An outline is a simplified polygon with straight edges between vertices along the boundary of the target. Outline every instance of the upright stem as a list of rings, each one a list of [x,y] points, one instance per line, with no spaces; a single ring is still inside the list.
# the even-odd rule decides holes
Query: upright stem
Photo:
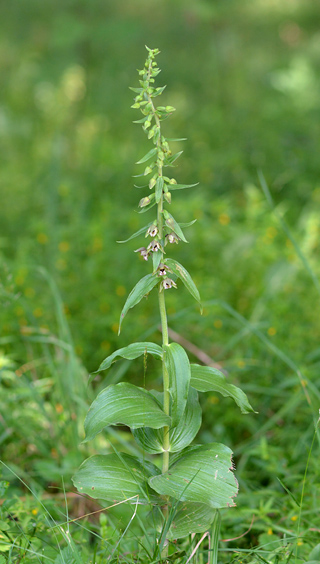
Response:
[[[164,346],[169,344],[167,315],[166,310],[164,290],[159,289],[159,306],[161,323],[163,344]],[[163,406],[164,412],[168,415],[170,415],[169,375],[163,358],[163,380],[164,402]],[[170,445],[169,428],[167,425],[163,430],[164,435],[163,440],[163,446],[164,450],[163,454],[162,469],[163,473],[167,471],[169,467],[169,449]],[[158,223],[159,235],[163,245],[163,197],[162,195],[158,205],[158,215],[157,219]],[[162,167],[159,167],[158,174],[162,177]]]
[[[159,291],[159,305],[161,321],[162,332],[163,338],[163,345],[169,345],[168,336],[168,328],[166,311],[165,302],[164,291]],[[164,360],[163,361],[163,379],[164,401],[163,408],[165,413],[168,415],[170,414],[170,404],[169,381],[169,376]],[[165,426],[163,432],[164,432],[163,445],[164,451],[163,453],[162,470],[163,473],[167,471],[169,467],[169,450],[170,446],[169,431],[169,427]]]
[[[168,345],[169,344],[168,331],[168,326],[166,310],[164,290],[162,290],[160,285],[159,292],[159,305],[163,342],[163,346]],[[158,152],[158,176],[159,178],[163,176],[163,172],[162,161],[159,157],[162,152],[161,127],[160,120],[155,109],[152,98],[148,94],[148,101],[151,105],[152,111],[154,117],[155,123],[159,129],[159,136],[156,144]],[[170,415],[169,375],[164,360],[163,361],[163,380],[164,402],[163,409],[166,414]],[[167,425],[163,430],[163,446],[164,450],[163,454],[162,469],[163,473],[167,471],[169,467],[169,451],[170,445],[169,428]],[[164,245],[163,228],[163,195],[162,193],[159,203],[158,201],[157,218],[157,224],[159,237],[163,249]],[[152,66],[151,60],[148,70],[148,80],[150,77]]]

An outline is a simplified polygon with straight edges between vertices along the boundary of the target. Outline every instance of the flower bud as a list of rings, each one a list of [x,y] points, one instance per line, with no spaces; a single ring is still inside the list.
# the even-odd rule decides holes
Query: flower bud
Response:
[[[165,192],[164,195],[165,200],[170,204],[171,204],[171,193],[169,192]]]
[[[167,218],[165,222],[168,227],[172,230],[174,230],[175,226],[175,224],[173,218],[169,217],[170,218]]]
[[[151,200],[149,196],[142,198],[139,203],[138,206],[142,208],[148,205],[151,201]]]
[[[149,188],[151,189],[155,186],[156,182],[156,178],[154,177],[152,177],[149,182]]]

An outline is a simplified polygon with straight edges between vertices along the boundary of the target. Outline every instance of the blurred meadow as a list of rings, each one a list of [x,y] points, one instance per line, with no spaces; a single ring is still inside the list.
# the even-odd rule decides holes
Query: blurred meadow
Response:
[[[320,561],[319,474],[319,440],[317,425],[320,403],[319,249],[320,221],[319,98],[320,76],[320,9],[314,0],[133,0],[54,0],[13,0],[1,3],[0,34],[0,197],[0,288],[1,310],[0,361],[0,453],[3,483],[0,522],[4,523],[8,513],[18,516],[14,526],[29,532],[28,515],[38,522],[42,536],[47,535],[42,508],[19,479],[50,504],[57,521],[66,509],[57,510],[64,491],[70,496],[71,518],[91,511],[74,500],[71,476],[86,454],[94,454],[94,447],[82,445],[84,417],[93,392],[86,379],[109,353],[135,340],[151,339],[161,343],[157,304],[152,295],[129,313],[118,338],[118,320],[124,300],[139,278],[150,270],[132,251],[144,243],[141,239],[118,245],[146,223],[136,209],[142,193],[135,189],[133,176],[141,172],[134,163],[148,150],[148,141],[133,120],[138,119],[129,87],[138,85],[137,71],[145,60],[145,46],[160,48],[158,86],[168,84],[161,102],[178,108],[172,118],[163,124],[168,137],[187,137],[187,141],[175,143],[174,149],[184,151],[174,175],[183,184],[200,183],[196,188],[180,192],[172,205],[174,215],[182,222],[198,220],[186,233],[189,243],[174,247],[173,256],[189,270],[200,291],[204,306],[202,317],[183,287],[168,294],[169,328],[222,366],[231,382],[242,387],[258,414],[242,416],[228,399],[206,394],[201,442],[224,441],[234,452],[240,490],[236,508],[222,511],[222,539],[244,537],[221,545],[220,562],[290,562],[290,543],[297,540],[296,562]],[[143,386],[142,363],[123,361],[110,369],[108,382],[117,382],[124,376]],[[95,440],[108,452],[110,440],[131,452],[136,448],[123,428],[118,433],[109,429]],[[90,531],[78,528],[74,539],[90,553]],[[0,535],[0,558],[7,558],[14,534],[10,540]],[[44,554],[54,562],[66,562],[52,547],[49,541]],[[148,379],[157,381],[158,376],[150,358]],[[104,536],[104,521],[90,523]],[[100,374],[91,386],[100,387],[106,374]],[[191,347],[190,358],[198,361]]]

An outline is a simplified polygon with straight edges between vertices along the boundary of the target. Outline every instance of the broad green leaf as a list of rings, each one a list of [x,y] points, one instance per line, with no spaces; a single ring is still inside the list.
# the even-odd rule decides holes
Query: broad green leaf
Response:
[[[168,372],[170,385],[169,389],[172,401],[171,411],[172,421],[172,427],[177,426],[184,412],[186,406],[188,395],[191,373],[189,359],[183,347],[176,343],[172,343],[163,347],[164,352],[163,356],[166,368]]]
[[[199,185],[199,183],[195,183],[195,184],[188,185],[182,184],[170,184],[170,191],[179,190],[185,189],[197,186]]]
[[[92,439],[107,426],[121,424],[134,428],[144,427],[159,428],[170,425],[170,417],[164,413],[156,399],[149,392],[130,383],[121,383],[109,386],[100,392],[90,407],[84,423],[86,437],[84,443]]]
[[[95,455],[84,461],[75,474],[72,479],[74,485],[80,493],[86,494],[95,499],[101,499],[116,502],[130,499],[130,503],[136,503],[139,497],[139,503],[159,502],[159,498],[148,487],[147,481],[150,476],[155,476],[160,472],[152,463],[145,461],[142,462],[130,455],[125,454],[121,454],[121,458],[116,454],[110,454],[108,455]]]
[[[147,230],[152,224],[152,222],[151,222],[144,227],[140,229],[128,238],[125,240],[117,241],[117,243],[125,243],[129,241],[134,238],[138,237],[139,235],[144,234]]]
[[[163,452],[163,429],[154,429],[146,427],[147,428],[133,429],[132,433],[136,441],[143,450],[151,454],[158,454]],[[163,408],[163,393],[155,390],[150,390],[150,392],[155,398]]]
[[[104,359],[99,368],[97,372],[108,369],[112,363],[116,361],[117,357],[121,357],[126,359],[131,360],[135,359],[142,355],[149,354],[161,359],[163,351],[160,346],[150,342],[136,342],[117,350],[113,353]]]
[[[200,428],[202,419],[202,411],[198,399],[198,394],[190,386],[185,410],[179,421],[178,425],[170,430],[170,452],[179,452],[190,444],[197,434]]]
[[[140,302],[142,298],[148,294],[159,282],[159,278],[152,274],[148,274],[140,280],[132,290],[129,295],[122,310],[120,317],[119,326],[119,333],[120,335],[121,325],[123,320],[128,311]]]
[[[151,454],[158,454],[163,453],[163,431],[146,427],[144,428],[132,429],[132,433],[137,443],[142,449],[144,451]]]
[[[166,536],[171,540],[184,537],[191,533],[201,533],[208,530],[215,517],[216,510],[205,504],[190,502],[184,502],[178,504],[171,526]]]
[[[189,501],[203,503],[213,508],[219,508],[235,505],[233,499],[237,494],[238,490],[238,484],[233,473],[232,457],[232,453],[230,449],[224,445],[219,443],[211,443],[211,444],[187,448],[181,455],[174,457],[174,461],[167,472],[149,479],[150,486],[162,495],[169,495],[180,501]]]
[[[157,153],[157,148],[153,148],[138,161],[137,160],[136,164],[141,164],[147,161],[148,160]]]
[[[183,283],[187,289],[190,293],[201,306],[201,300],[199,292],[188,271],[178,262],[169,258],[164,261],[173,272],[179,278],[180,278]]]
[[[227,382],[226,378],[223,373],[213,367],[203,366],[192,364],[191,367],[191,386],[201,392],[206,392],[210,391],[217,392],[226,397],[231,397],[240,408],[242,413],[247,413],[254,412],[254,410],[250,404],[246,395],[241,389]]]
[[[170,429],[170,452],[179,452],[190,444],[198,432],[201,425],[202,412],[198,400],[198,396],[196,391],[190,387],[186,408],[177,426]],[[132,431],[136,441],[141,447],[145,451],[151,454],[163,453],[163,429],[140,428]],[[162,406],[163,404],[163,393],[152,391],[150,393],[156,397]]]

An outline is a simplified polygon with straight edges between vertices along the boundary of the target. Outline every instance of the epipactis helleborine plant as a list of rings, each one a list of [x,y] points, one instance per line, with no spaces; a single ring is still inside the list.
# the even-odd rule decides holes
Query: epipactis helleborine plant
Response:
[[[148,177],[148,193],[139,202],[140,214],[154,209],[156,213],[151,222],[128,239],[144,234],[148,242],[136,250],[146,261],[152,260],[152,271],[143,277],[131,291],[121,312],[119,330],[126,313],[155,288],[158,295],[162,334],[162,346],[149,342],[136,342],[117,350],[103,361],[97,372],[108,369],[117,358],[134,359],[140,356],[152,355],[162,363],[163,392],[148,390],[125,382],[106,386],[92,403],[85,420],[85,442],[92,439],[109,425],[127,425],[143,454],[140,458],[124,453],[95,455],[84,461],[72,479],[78,491],[97,499],[115,502],[127,500],[132,503],[149,504],[153,507],[153,517],[159,530],[158,543],[160,550],[169,541],[195,533],[207,531],[216,519],[219,508],[235,506],[234,499],[238,491],[238,484],[233,472],[232,451],[222,443],[192,444],[201,426],[201,411],[197,392],[214,392],[233,399],[244,414],[253,411],[244,392],[227,381],[223,373],[212,367],[191,364],[183,347],[169,340],[165,299],[166,291],[177,288],[177,281],[182,283],[199,304],[200,295],[188,271],[177,261],[166,256],[171,244],[187,242],[182,229],[192,224],[180,224],[166,208],[170,206],[172,193],[195,185],[178,184],[175,178],[164,175],[164,170],[171,168],[181,153],[172,154],[169,144],[162,131],[162,122],[174,112],[173,106],[155,106],[155,100],[166,87],[155,87],[155,78],[160,71],[155,60],[160,50],[147,48],[148,56],[143,69],[139,71],[141,86],[132,89],[136,94],[132,108],[142,111],[142,118],[138,120],[153,146],[136,164],[148,163],[141,177]],[[150,460],[156,455],[155,464]],[[161,455],[161,468],[158,462]]]

